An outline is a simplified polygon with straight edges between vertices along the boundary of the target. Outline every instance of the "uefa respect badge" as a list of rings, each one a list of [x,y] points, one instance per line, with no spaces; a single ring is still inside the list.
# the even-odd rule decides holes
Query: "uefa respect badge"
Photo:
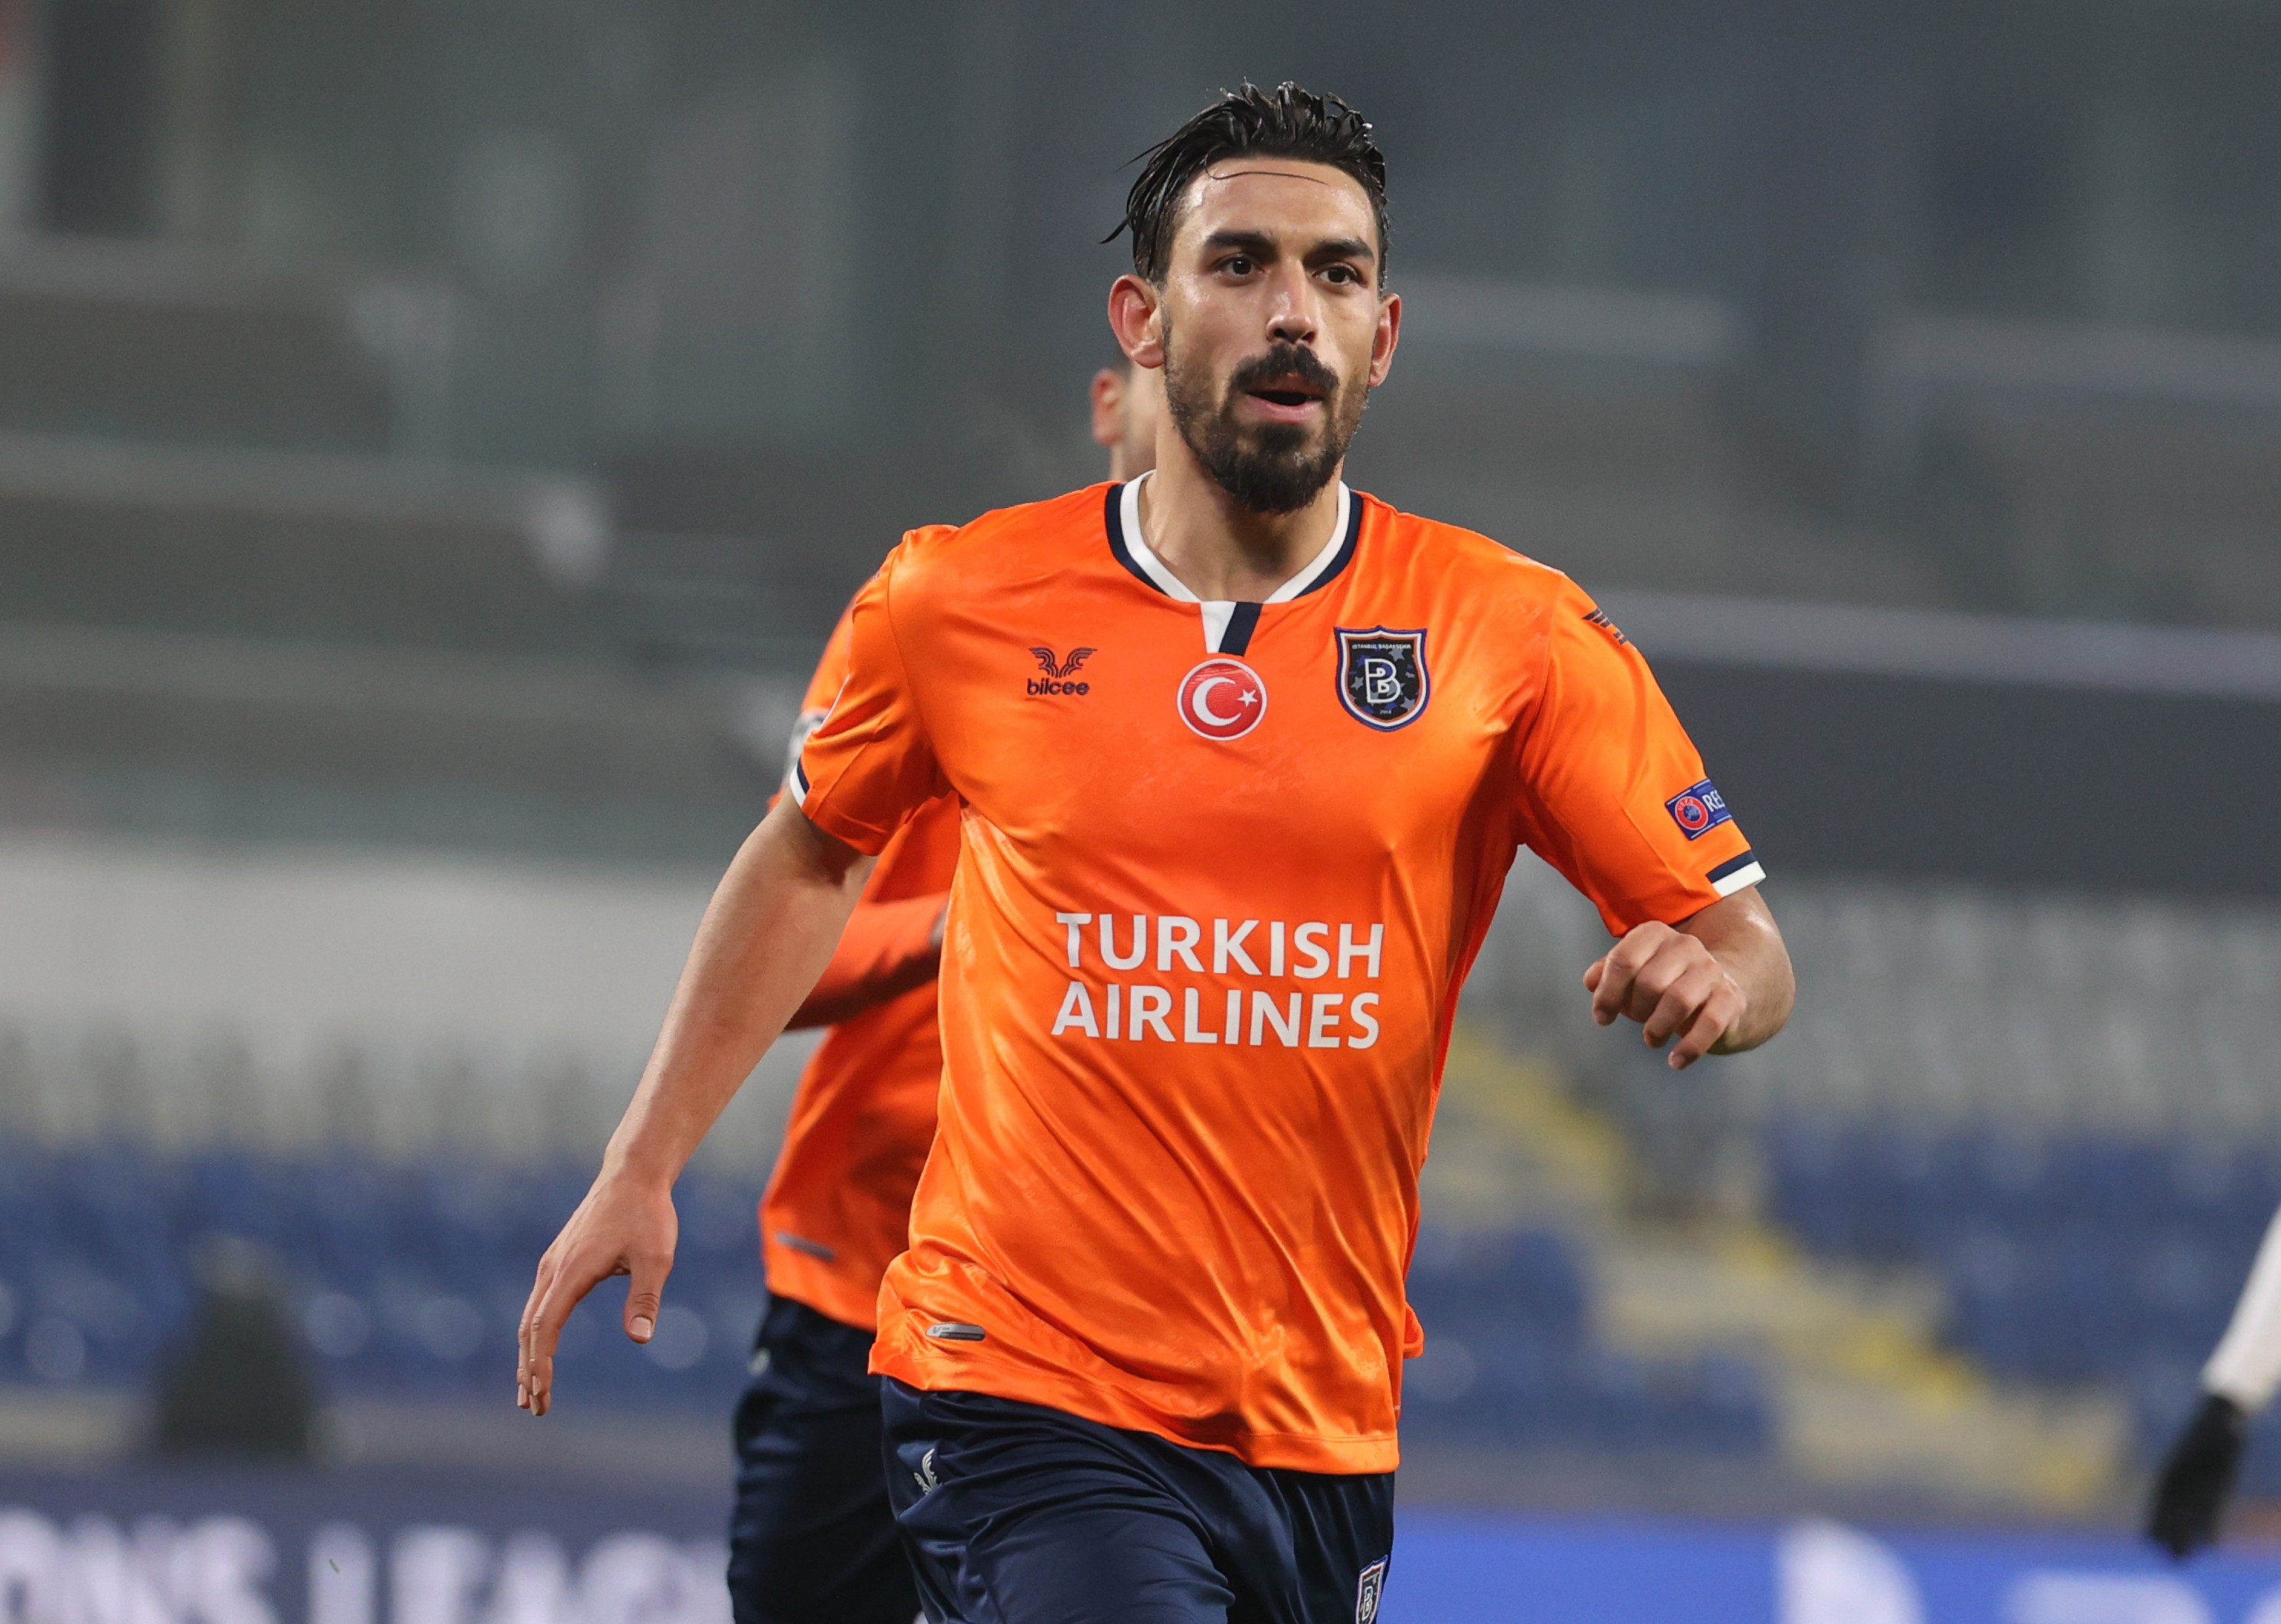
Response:
[[[1731,821],[1731,811],[1712,782],[1706,778],[1666,801],[1666,810],[1690,842],[1720,824]]]

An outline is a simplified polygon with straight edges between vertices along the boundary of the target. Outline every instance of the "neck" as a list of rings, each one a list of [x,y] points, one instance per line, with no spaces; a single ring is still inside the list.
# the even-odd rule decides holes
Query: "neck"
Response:
[[[1160,433],[1156,472],[1140,491],[1140,516],[1148,546],[1183,584],[1205,601],[1262,601],[1295,575],[1329,543],[1337,511],[1338,491],[1335,476],[1307,506],[1288,514],[1261,514],[1241,507],[1219,486],[1168,422]]]

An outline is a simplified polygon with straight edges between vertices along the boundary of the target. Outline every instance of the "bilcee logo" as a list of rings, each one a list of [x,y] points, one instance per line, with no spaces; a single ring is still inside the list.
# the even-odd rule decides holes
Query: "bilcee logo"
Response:
[[[1062,695],[1083,695],[1089,692],[1090,683],[1069,680],[1098,649],[1088,646],[1073,647],[1065,659],[1057,661],[1051,646],[1032,646],[1028,651],[1037,661],[1044,677],[1028,679],[1026,692],[1032,696]]]
[[[1350,715],[1372,728],[1389,731],[1404,726],[1422,714],[1430,699],[1430,680],[1425,659],[1426,630],[1390,630],[1381,626],[1366,630],[1335,629],[1339,660],[1338,683],[1341,700]]]
[[[1195,666],[1182,679],[1176,692],[1176,706],[1182,721],[1197,735],[1218,741],[1230,741],[1250,732],[1262,719],[1268,701],[1264,681],[1250,667],[1236,660],[1223,657],[1208,660]]]

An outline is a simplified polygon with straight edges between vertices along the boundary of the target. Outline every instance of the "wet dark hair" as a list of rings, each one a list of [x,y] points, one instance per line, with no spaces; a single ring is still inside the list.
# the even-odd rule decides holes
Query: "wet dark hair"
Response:
[[[1322,164],[1345,172],[1361,184],[1372,205],[1378,239],[1377,282],[1383,287],[1389,235],[1384,157],[1371,140],[1372,126],[1337,96],[1317,96],[1287,81],[1269,93],[1249,82],[1226,93],[1135,160],[1143,166],[1128,195],[1124,219],[1104,241],[1131,232],[1134,273],[1161,286],[1186,192],[1195,176],[1223,159],[1245,156],[1287,158]]]

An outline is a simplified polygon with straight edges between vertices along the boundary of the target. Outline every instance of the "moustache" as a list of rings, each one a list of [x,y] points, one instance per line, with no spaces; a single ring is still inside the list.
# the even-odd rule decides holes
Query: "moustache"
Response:
[[[1318,391],[1326,399],[1336,395],[1340,385],[1340,376],[1307,347],[1283,342],[1273,346],[1269,352],[1240,363],[1232,375],[1229,386],[1231,393],[1242,393],[1295,377]]]

